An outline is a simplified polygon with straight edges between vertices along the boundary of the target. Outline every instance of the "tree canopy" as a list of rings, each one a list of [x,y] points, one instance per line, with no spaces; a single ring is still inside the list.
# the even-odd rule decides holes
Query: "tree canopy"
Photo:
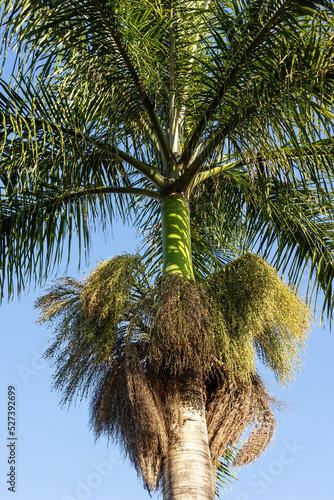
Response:
[[[231,241],[241,249],[255,247],[296,285],[308,265],[311,289],[324,291],[324,306],[331,317],[333,266],[333,208],[332,191],[333,169],[333,6],[331,1],[278,0],[232,1],[181,1],[33,0],[2,0],[1,51],[4,66],[10,64],[12,48],[16,55],[10,81],[2,78],[0,95],[1,193],[0,217],[1,291],[7,282],[10,296],[17,287],[20,291],[30,279],[41,283],[69,247],[73,233],[78,234],[81,247],[87,251],[91,228],[111,224],[117,214],[140,225],[145,214],[152,259],[159,265],[160,245],[159,201],[170,192],[183,192],[190,200],[194,267],[196,275],[206,274],[225,255]]]
[[[64,255],[69,259],[73,236],[79,236],[79,253],[88,251],[91,231],[111,226],[118,216],[144,230],[142,257],[120,256],[101,266],[83,285],[67,277],[39,302],[48,320],[64,313],[58,336],[46,355],[57,360],[56,384],[69,400],[79,391],[93,390],[91,419],[95,432],[122,437],[123,445],[149,489],[155,489],[162,479],[163,462],[172,467],[179,450],[171,450],[171,427],[176,409],[187,411],[189,389],[198,404],[198,422],[207,433],[202,471],[210,469],[252,422],[255,427],[235,460],[247,464],[265,448],[272,437],[275,421],[271,408],[275,404],[256,372],[254,356],[258,355],[283,383],[292,376],[308,329],[308,309],[293,291],[278,279],[277,272],[285,273],[291,285],[298,287],[303,276],[308,278],[308,299],[320,297],[323,312],[332,320],[334,135],[333,130],[334,35],[332,2],[328,0],[142,0],[1,0],[0,159],[0,294],[20,292],[31,283],[43,283]],[[214,491],[212,477],[196,486]],[[244,255],[251,249],[274,266],[274,270],[257,255]],[[162,272],[169,278],[161,281]]]

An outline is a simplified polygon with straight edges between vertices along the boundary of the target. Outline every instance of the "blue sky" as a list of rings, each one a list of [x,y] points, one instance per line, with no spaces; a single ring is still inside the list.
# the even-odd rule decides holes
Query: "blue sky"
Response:
[[[59,408],[59,395],[51,390],[52,369],[41,361],[40,356],[46,347],[51,332],[44,326],[36,325],[37,313],[32,306],[41,290],[35,290],[18,300],[8,303],[4,302],[0,308],[0,351],[1,355],[0,378],[0,498],[20,500],[128,500],[149,500],[149,495],[142,487],[127,459],[123,460],[120,450],[111,444],[108,449],[107,439],[101,439],[96,443],[88,428],[87,402],[68,410]],[[308,345],[308,351],[302,371],[297,375],[297,379],[287,389],[281,389],[269,381],[271,391],[291,406],[287,414],[278,416],[278,427],[275,440],[263,457],[253,464],[237,472],[239,480],[221,496],[229,500],[307,500],[334,498],[333,467],[333,452],[334,444],[333,431],[334,413],[333,390],[333,369],[334,336],[325,329],[314,326]],[[118,224],[113,233],[105,238],[101,235],[94,236],[90,263],[82,269],[93,268],[96,262],[124,251],[133,251],[137,249],[136,237],[133,231]],[[14,384],[17,392],[17,409],[16,482],[17,490],[15,494],[7,490],[6,476],[9,471],[7,439],[7,386]],[[73,254],[67,276],[80,276],[77,266],[77,256]],[[57,275],[62,275],[62,268]]]

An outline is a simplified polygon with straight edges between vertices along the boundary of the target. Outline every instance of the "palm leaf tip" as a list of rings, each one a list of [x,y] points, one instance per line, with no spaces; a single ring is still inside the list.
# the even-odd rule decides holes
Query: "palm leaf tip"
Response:
[[[222,456],[217,466],[216,481],[216,495],[219,499],[220,495],[222,489],[226,490],[226,486],[232,489],[231,485],[233,481],[238,479],[235,473],[231,470],[238,448],[236,447],[230,448],[232,447],[227,447]]]

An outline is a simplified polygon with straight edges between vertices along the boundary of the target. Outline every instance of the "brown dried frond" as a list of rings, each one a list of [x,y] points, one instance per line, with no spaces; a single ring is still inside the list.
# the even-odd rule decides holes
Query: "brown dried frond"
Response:
[[[209,444],[213,466],[216,469],[220,457],[222,456],[227,447],[233,448],[240,439],[246,430],[253,424],[253,428],[248,437],[236,456],[235,465],[244,465],[253,461],[261,455],[270,442],[274,434],[276,423],[271,407],[278,402],[268,394],[264,385],[258,375],[254,373],[249,380],[235,377],[231,380],[220,363],[212,374],[214,385],[210,388],[214,387],[214,394],[208,394],[207,412],[206,416],[207,422]]]
[[[148,356],[150,363],[158,369],[162,368],[172,375],[180,374],[186,369],[195,367],[204,373],[209,371],[212,365],[211,356],[216,353],[216,346],[210,331],[210,322],[205,291],[201,285],[191,280],[184,279],[178,274],[166,276],[157,290],[156,301],[156,306],[152,315],[152,322],[150,330],[150,339],[148,347]]]
[[[134,465],[139,475],[141,475],[145,486],[149,491],[157,488],[161,479],[163,460],[168,451],[168,439],[165,422],[165,409],[160,397],[164,394],[156,373],[154,381],[150,381],[143,369],[143,363],[137,346],[129,344],[125,349],[123,356],[119,358],[117,368],[112,364],[104,380],[97,386],[92,399],[91,410],[91,424],[97,437],[103,434],[114,437],[120,443]]]

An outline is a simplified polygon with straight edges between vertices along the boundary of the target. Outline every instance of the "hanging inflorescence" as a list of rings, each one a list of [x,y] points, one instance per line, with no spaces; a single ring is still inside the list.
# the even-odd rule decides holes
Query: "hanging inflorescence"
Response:
[[[91,396],[90,421],[96,437],[104,434],[120,443],[150,492],[161,484],[163,462],[176,435],[170,431],[172,422],[177,422],[178,380],[186,369],[195,368],[202,378],[206,402],[209,445],[214,469],[227,448],[232,448],[249,429],[248,436],[235,457],[235,465],[241,466],[254,461],[271,442],[276,423],[272,408],[279,404],[267,391],[256,370],[255,362],[258,357],[271,369],[280,382],[287,383],[293,376],[299,365],[309,327],[309,311],[307,305],[278,277],[277,272],[256,255],[246,255],[228,265],[200,284],[176,274],[164,277],[156,283],[147,283],[139,256],[123,255],[104,262],[81,282],[67,277],[57,281],[35,304],[42,312],[40,321],[55,323],[55,336],[44,356],[55,362],[54,386],[63,393],[62,403],[67,404],[79,396]]]

